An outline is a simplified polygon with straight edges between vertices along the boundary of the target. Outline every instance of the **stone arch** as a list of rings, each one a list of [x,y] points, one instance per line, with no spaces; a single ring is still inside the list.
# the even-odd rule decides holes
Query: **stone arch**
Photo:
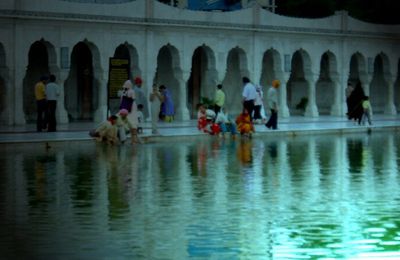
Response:
[[[334,81],[338,79],[337,65],[337,61],[335,56],[332,52],[328,51],[321,56],[320,65],[320,72],[318,80],[316,84],[316,104],[318,108],[319,113],[327,115],[332,113],[332,107],[334,106],[335,96],[335,87],[339,87]]]
[[[162,46],[157,56],[157,66],[155,78],[154,83],[158,85],[165,85],[171,92],[175,108],[175,114],[178,108],[176,107],[180,104],[180,97],[181,95],[179,85],[179,81],[182,77],[182,71],[180,67],[180,62],[179,53],[176,47],[169,44]]]
[[[35,42],[30,46],[30,49],[28,55],[28,64],[25,76],[23,80],[23,109],[25,114],[25,118],[27,122],[32,122],[36,120],[36,104],[34,92],[34,86],[39,80],[42,75],[47,75],[51,73],[57,73],[58,71],[55,48],[52,44],[48,42],[43,39]]]
[[[364,57],[360,52],[356,52],[351,56],[350,63],[350,69],[348,83],[352,84],[354,88],[358,82],[366,75],[366,62]]]
[[[102,75],[102,71],[100,67],[100,56],[97,46],[85,40],[77,43],[74,47],[71,54],[71,63],[68,77],[65,82],[65,87],[67,90],[65,96],[65,106],[67,110],[69,119],[73,121],[90,120],[94,120],[94,113],[97,108],[99,100],[98,101],[98,96],[100,81],[96,76]]]
[[[189,111],[192,119],[197,117],[196,105],[201,102],[201,97],[213,98],[213,92],[215,88],[215,84],[217,80],[216,62],[214,53],[211,48],[203,44],[195,49],[192,58],[192,63],[191,74],[187,84],[188,102]]]
[[[296,106],[300,104],[302,99],[307,98],[308,100],[308,85],[307,76],[311,74],[311,61],[310,56],[302,48],[293,54],[291,62],[291,73],[287,85],[287,104],[291,115],[297,115],[305,113],[303,109],[296,109]]]
[[[370,85],[369,93],[371,105],[373,109],[374,113],[384,113],[385,106],[389,101],[389,84],[385,77],[390,75],[389,66],[389,59],[384,53],[380,53],[374,58],[373,75]]]
[[[137,75],[141,75],[141,73],[139,65],[139,58],[137,50],[134,46],[126,42],[124,44],[120,44],[115,50],[114,54],[114,58],[128,59],[130,63],[130,69],[129,73],[130,73],[129,77],[133,77]]]
[[[223,84],[226,96],[226,107],[230,114],[237,114],[241,112],[242,107],[241,103],[242,95],[241,96],[243,86],[242,81],[242,77],[246,76],[249,77],[250,73],[248,69],[247,59],[245,51],[239,47],[235,47],[229,51],[227,59],[227,69],[225,77],[222,84]]]
[[[266,88],[271,85],[271,84],[274,79],[278,79],[280,75],[278,74],[282,73],[281,68],[282,68],[280,55],[278,51],[272,48],[271,48],[264,53],[262,63],[262,69],[260,81],[260,85]],[[266,90],[265,88],[264,91]]]
[[[11,105],[9,100],[7,100],[7,96],[8,90],[6,84],[7,71],[6,62],[6,58],[4,46],[0,42],[0,115],[2,115],[5,111],[7,107]],[[0,122],[5,123],[6,119],[5,121],[3,117],[0,117]]]

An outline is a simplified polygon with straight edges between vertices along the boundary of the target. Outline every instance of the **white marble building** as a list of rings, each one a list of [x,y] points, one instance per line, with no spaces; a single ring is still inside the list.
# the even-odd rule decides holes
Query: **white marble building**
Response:
[[[65,98],[58,102],[58,123],[66,123],[70,120],[103,120],[107,113],[107,89],[109,57],[130,58],[132,76],[141,76],[144,81],[144,90],[149,93],[153,83],[166,85],[173,92],[177,120],[187,120],[195,114],[194,108],[202,96],[212,98],[217,84],[222,83],[227,96],[227,108],[232,114],[240,111],[241,105],[242,76],[248,76],[254,82],[267,88],[274,78],[281,79],[280,98],[280,112],[283,117],[303,113],[295,108],[301,98],[307,97],[309,101],[304,116],[317,117],[322,114],[342,115],[346,113],[345,95],[344,91],[348,81],[353,82],[360,80],[365,91],[369,93],[374,113],[395,115],[400,107],[400,81],[399,77],[400,47],[400,25],[381,25],[365,23],[351,17],[345,12],[338,12],[333,16],[320,19],[303,19],[280,16],[265,10],[256,5],[250,8],[232,12],[197,12],[173,7],[151,0],[1,0],[0,5],[0,118],[1,124],[20,125],[35,121],[36,111],[33,89],[40,76],[46,73],[55,73]]]

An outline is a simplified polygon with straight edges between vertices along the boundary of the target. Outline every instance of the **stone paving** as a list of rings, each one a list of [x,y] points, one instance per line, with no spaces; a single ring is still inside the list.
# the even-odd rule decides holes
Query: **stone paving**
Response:
[[[279,119],[278,130],[270,130],[261,124],[255,126],[256,132],[254,137],[265,135],[291,135],[310,134],[333,133],[360,132],[388,130],[396,131],[400,131],[400,116],[374,115],[372,125],[370,126],[361,126],[352,121],[347,120],[345,117],[323,116],[316,118],[297,116]],[[0,126],[0,143],[20,143],[41,142],[90,140],[91,138],[88,134],[89,130],[95,128],[96,124],[92,122],[82,122],[78,123],[71,123],[63,125],[58,125],[58,132],[44,132],[36,133],[34,124],[28,124],[24,126]],[[155,136],[151,134],[150,123],[146,122],[143,126],[144,130],[141,136],[144,143],[149,142],[168,140],[172,138],[176,140],[189,138],[197,136],[208,136],[197,130],[195,119],[189,121],[166,123],[163,122],[159,123],[159,131],[160,135]]]

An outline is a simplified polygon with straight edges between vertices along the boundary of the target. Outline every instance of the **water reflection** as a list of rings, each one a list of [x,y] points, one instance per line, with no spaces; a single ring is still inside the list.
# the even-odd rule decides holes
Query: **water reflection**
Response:
[[[40,146],[32,152],[27,145],[4,145],[0,147],[0,216],[4,227],[0,231],[0,258],[109,258],[117,256],[138,259],[157,259],[216,258],[220,259],[257,258],[267,259],[320,258],[343,259],[392,256],[400,257],[400,203],[399,150],[400,138],[394,133],[373,134],[364,136],[321,136],[236,140],[212,138],[198,142],[167,144],[149,144],[134,148],[130,146],[114,147],[90,143],[54,144],[49,148]]]

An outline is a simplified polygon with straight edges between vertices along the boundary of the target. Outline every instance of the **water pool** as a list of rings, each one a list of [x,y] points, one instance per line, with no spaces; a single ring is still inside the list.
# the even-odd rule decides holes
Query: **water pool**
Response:
[[[110,147],[87,142],[65,143],[51,143],[49,149],[43,144],[17,144],[0,146],[0,221],[0,258],[49,259],[321,259],[400,259],[400,137],[395,131],[370,134],[305,136],[291,138],[267,137],[245,141],[204,138],[186,142],[148,144],[139,146]]]

